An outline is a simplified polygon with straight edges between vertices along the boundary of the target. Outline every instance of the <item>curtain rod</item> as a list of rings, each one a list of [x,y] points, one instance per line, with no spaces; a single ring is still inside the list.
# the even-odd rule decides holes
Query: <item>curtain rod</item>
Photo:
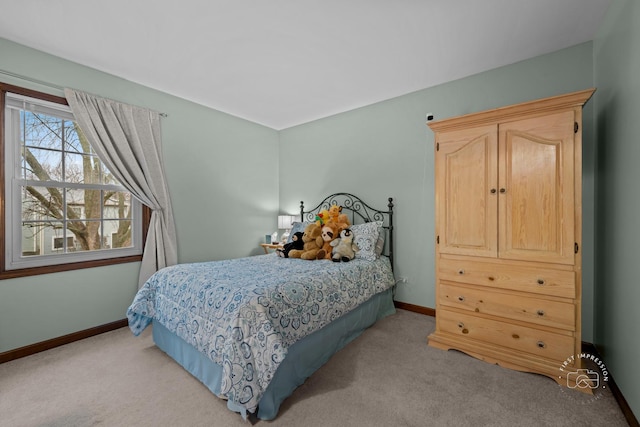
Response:
[[[18,78],[22,80],[28,81],[51,88],[56,89],[62,91],[64,91],[64,87],[63,87],[49,83],[36,79],[25,76],[11,72],[1,69],[0,70],[0,74],[3,74],[12,77]]]
[[[5,75],[27,81],[50,88],[59,90],[63,92],[65,88],[61,86],[49,83],[36,79],[15,73],[2,69],[0,69],[0,73]],[[168,117],[168,114],[159,112],[159,115],[163,117]]]

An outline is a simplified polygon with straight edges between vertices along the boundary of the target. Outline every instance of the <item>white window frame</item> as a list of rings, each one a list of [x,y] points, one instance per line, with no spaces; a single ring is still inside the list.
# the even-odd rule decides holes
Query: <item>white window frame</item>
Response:
[[[19,129],[15,129],[15,123],[8,112],[9,108],[21,108],[75,121],[73,114],[67,105],[47,101],[14,93],[7,92],[5,98],[5,127],[4,131],[5,187],[5,270],[15,270],[27,268],[60,265],[141,255],[143,250],[142,221],[142,204],[132,195],[131,218],[132,230],[131,237],[133,246],[126,248],[113,248],[53,254],[22,256],[22,234],[21,189],[23,185],[53,186],[39,181],[27,181],[20,176],[21,166]],[[65,188],[86,188],[130,192],[120,185],[59,183],[53,185]],[[101,218],[106,222],[110,218]]]

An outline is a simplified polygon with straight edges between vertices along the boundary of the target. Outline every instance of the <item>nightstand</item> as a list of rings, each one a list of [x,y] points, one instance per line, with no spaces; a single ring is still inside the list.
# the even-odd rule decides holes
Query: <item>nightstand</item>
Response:
[[[279,243],[277,244],[273,244],[263,243],[259,245],[264,249],[264,250],[267,255],[269,253],[269,249],[275,249],[282,248],[283,246],[283,245]]]

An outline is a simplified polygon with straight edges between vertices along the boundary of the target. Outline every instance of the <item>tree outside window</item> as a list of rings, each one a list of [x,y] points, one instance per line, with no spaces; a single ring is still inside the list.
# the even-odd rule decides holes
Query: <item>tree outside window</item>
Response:
[[[41,255],[58,251],[87,251],[131,246],[131,193],[112,189],[119,185],[97,157],[76,123],[49,115],[22,110],[20,114],[21,129],[24,136],[21,145],[21,176],[25,183],[22,187],[23,255]],[[50,246],[48,235],[62,237],[63,246],[56,248]]]

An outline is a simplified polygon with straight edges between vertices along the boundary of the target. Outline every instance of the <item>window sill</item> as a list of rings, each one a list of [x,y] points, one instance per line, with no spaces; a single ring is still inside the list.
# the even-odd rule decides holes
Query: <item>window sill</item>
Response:
[[[135,255],[125,257],[106,259],[72,263],[45,266],[41,267],[35,267],[20,269],[0,271],[0,280],[55,273],[60,272],[91,268],[134,262],[140,262],[142,259],[142,255]]]

